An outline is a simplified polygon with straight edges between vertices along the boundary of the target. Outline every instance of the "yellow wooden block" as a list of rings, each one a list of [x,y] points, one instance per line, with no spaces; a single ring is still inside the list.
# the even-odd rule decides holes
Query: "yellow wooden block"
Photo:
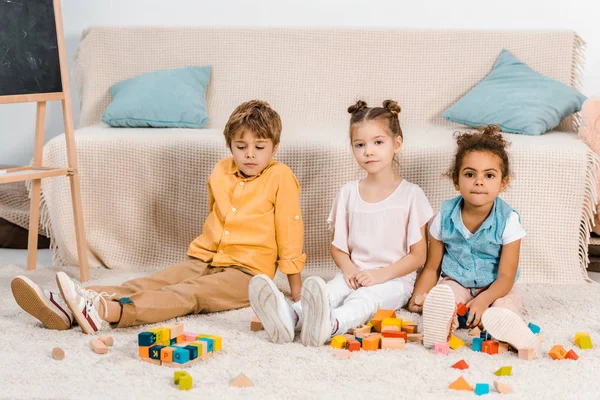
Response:
[[[392,326],[397,327],[397,331],[401,331],[402,325],[402,319],[396,318],[391,318],[387,317],[389,318],[383,318],[382,322],[381,323],[381,331],[382,331],[388,326]]]
[[[188,345],[192,345],[198,347],[198,357],[199,357],[208,353],[208,343],[205,341],[196,341],[188,343]],[[214,347],[213,350],[214,352]]]
[[[348,339],[342,335],[337,335],[332,338],[331,343],[331,347],[339,349],[344,349],[346,346]]]
[[[381,332],[382,328],[382,322],[384,319],[391,318],[396,318],[395,310],[391,310],[379,309],[377,311],[371,320],[370,323],[373,327],[376,332]],[[401,320],[400,322],[400,329],[401,327]]]
[[[162,334],[162,340],[165,346],[171,345],[170,344],[171,337],[170,334],[170,328],[163,326],[160,327]]]
[[[589,336],[589,333],[585,332],[577,332],[575,335],[573,344],[574,343],[575,345],[579,345],[579,338],[583,337],[584,336]]]
[[[461,347],[465,345],[463,341],[455,336],[453,334],[448,342],[449,346],[454,350],[456,350]]]

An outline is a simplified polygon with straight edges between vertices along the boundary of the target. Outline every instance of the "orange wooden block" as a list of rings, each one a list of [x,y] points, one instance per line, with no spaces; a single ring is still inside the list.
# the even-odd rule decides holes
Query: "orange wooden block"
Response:
[[[458,303],[456,307],[456,312],[458,316],[465,316],[466,314],[469,309],[462,303]]]
[[[527,349],[519,349],[518,352],[519,359],[524,360],[533,360],[535,356],[535,354],[534,349],[530,348],[525,348]]]
[[[359,341],[355,340],[349,340],[347,345],[347,349],[352,352],[354,351],[358,351],[361,349],[361,345]]]
[[[563,346],[559,345],[554,345],[548,353],[553,360],[560,360],[564,359],[567,353]]]
[[[380,334],[384,337],[391,338],[404,338],[403,333],[406,334],[406,332],[402,332],[393,330],[385,330]]]
[[[370,322],[373,324],[373,329],[377,332],[381,332],[381,325],[383,321],[383,319],[388,318],[395,318],[396,314],[394,310],[391,310],[379,309],[374,316]]]
[[[98,339],[94,339],[90,341],[90,344],[95,353],[100,354],[104,354],[108,353],[108,349],[106,345],[101,341]]]
[[[166,348],[162,348],[160,353],[161,359],[161,361],[166,362],[173,362],[173,351],[176,350],[174,347],[164,347]]]
[[[177,335],[176,342],[177,344],[185,342],[185,338],[184,335],[179,335],[178,337]]]
[[[402,327],[402,331],[408,333],[416,333],[417,331],[417,325],[406,325]]]
[[[251,321],[250,326],[251,331],[255,332],[260,331],[264,329],[262,324],[258,317],[258,316],[255,315]]]
[[[138,350],[139,357],[144,358],[150,358],[149,351],[150,346],[140,346],[139,345]]]
[[[378,350],[380,347],[381,335],[377,334],[373,334],[366,337],[364,337],[362,341],[362,349],[367,351],[371,350]]]
[[[482,343],[482,352],[486,353],[491,355],[498,354],[499,346],[498,342],[494,340],[487,340]]]
[[[400,350],[404,349],[406,341],[402,338],[388,338],[384,337],[382,338],[381,339],[381,349],[391,349]]]
[[[452,364],[452,368],[458,369],[462,370],[467,369],[469,368],[468,364],[463,360],[465,359],[461,359],[461,360],[457,362],[453,365]]]
[[[472,386],[468,384],[468,383],[463,376],[459,377],[459,378],[449,385],[449,389],[458,390],[473,391],[473,390]]]

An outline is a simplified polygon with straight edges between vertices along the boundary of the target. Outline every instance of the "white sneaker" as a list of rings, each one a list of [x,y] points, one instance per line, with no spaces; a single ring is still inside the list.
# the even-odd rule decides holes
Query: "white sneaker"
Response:
[[[513,347],[517,350],[531,348],[537,353],[541,343],[540,337],[532,332],[522,318],[514,312],[508,309],[497,307],[490,307],[482,314],[482,324],[493,339],[509,343]]]
[[[110,299],[114,295],[109,295],[106,293],[98,293],[94,291],[86,289],[77,285],[63,272],[56,273],[56,280],[62,296],[84,333],[88,334],[97,332],[100,328],[103,320],[98,313],[98,308],[99,302],[103,302],[105,313],[104,318],[106,318],[107,308],[106,298]]]
[[[260,320],[271,341],[280,344],[293,342],[295,332],[295,312],[284,296],[269,277],[263,274],[253,276],[249,284],[249,296],[250,304],[256,314]]]
[[[69,309],[60,296],[56,293],[44,290],[28,278],[24,276],[16,276],[11,283],[11,287],[13,295],[18,305],[25,311],[40,321],[45,328],[59,330],[66,330],[71,328],[73,321],[73,316]]]
[[[301,340],[304,345],[313,347],[322,346],[325,342],[331,338],[332,334],[334,320],[332,316],[327,294],[325,281],[318,277],[310,277],[305,280],[302,287],[301,298],[302,310],[304,318],[301,334]]]
[[[456,305],[453,291],[448,285],[440,284],[434,287],[428,294],[425,299],[423,307],[423,345],[428,348],[432,348],[435,344],[447,342],[456,309]]]

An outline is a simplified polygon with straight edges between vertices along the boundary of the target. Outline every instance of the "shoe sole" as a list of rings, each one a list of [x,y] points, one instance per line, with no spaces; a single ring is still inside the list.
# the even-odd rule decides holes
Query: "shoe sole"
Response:
[[[294,332],[289,332],[281,318],[279,316],[283,314],[283,310],[279,310],[278,291],[273,282],[266,276],[257,275],[251,281],[249,287],[249,298],[251,307],[260,320],[271,341],[280,344],[293,342]]]
[[[66,315],[60,316],[61,310],[56,311],[51,307],[56,307],[51,304],[44,294],[39,292],[39,289],[36,284],[26,277],[19,276],[13,279],[11,283],[11,289],[14,297],[18,305],[25,311],[40,321],[45,328],[56,330],[67,330],[71,328],[71,323],[65,321]]]
[[[302,290],[301,297],[304,319],[301,335],[301,340],[304,345],[315,347],[322,346],[331,336],[330,316],[329,304],[326,294],[325,284],[321,279],[314,277],[310,277],[304,282]]]
[[[81,311],[79,311],[77,304],[75,300],[72,296],[67,296],[64,290],[63,291],[63,286],[68,287],[71,280],[64,272],[58,272],[56,275],[56,279],[57,285],[64,300],[67,305],[71,311],[74,317],[84,333],[89,334],[97,333],[96,332],[89,323]]]
[[[493,339],[508,343],[517,350],[531,348],[537,353],[541,342],[538,336],[532,332],[519,315],[508,309],[497,307],[491,307],[482,314],[482,322],[487,332],[491,335]]]
[[[455,311],[456,305],[453,291],[448,285],[436,285],[429,293],[425,299],[423,307],[423,345],[429,348],[434,347],[435,344],[447,342],[450,328]]]

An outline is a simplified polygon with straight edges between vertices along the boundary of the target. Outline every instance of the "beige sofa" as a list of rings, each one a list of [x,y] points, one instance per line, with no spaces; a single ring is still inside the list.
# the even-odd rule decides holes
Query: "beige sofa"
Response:
[[[292,167],[302,186],[302,205],[306,230],[305,250],[308,256],[306,274],[330,275],[336,270],[329,256],[326,218],[335,194],[343,183],[362,175],[352,158],[348,140],[348,105],[360,98],[374,106],[391,97],[402,105],[401,122],[405,137],[401,160],[401,174],[422,187],[436,210],[442,201],[456,195],[451,183],[441,175],[448,168],[454,149],[453,133],[462,127],[446,122],[440,115],[489,72],[502,47],[540,72],[577,88],[581,77],[583,44],[575,33],[566,31],[483,31],[305,29],[138,28],[96,27],[84,31],[77,54],[75,69],[81,103],[80,127],[76,132],[85,221],[91,265],[113,268],[158,268],[183,260],[189,243],[200,232],[207,213],[207,192],[205,183],[215,161],[228,154],[221,132],[226,120],[236,105],[251,98],[267,99],[282,116],[284,127],[278,159]],[[528,234],[521,249],[522,282],[572,283],[586,281],[587,246],[595,196],[596,156],[575,136],[576,120],[568,119],[552,132],[536,137],[509,134],[514,177],[503,198],[519,211]],[[118,81],[151,71],[191,65],[211,65],[213,70],[206,101],[212,124],[206,129],[113,129],[99,123],[101,115],[110,102],[109,87]],[[77,264],[68,182],[59,178],[43,182],[44,221],[51,233],[57,261],[70,265]],[[60,136],[45,145],[45,164],[66,164],[64,142]]]

